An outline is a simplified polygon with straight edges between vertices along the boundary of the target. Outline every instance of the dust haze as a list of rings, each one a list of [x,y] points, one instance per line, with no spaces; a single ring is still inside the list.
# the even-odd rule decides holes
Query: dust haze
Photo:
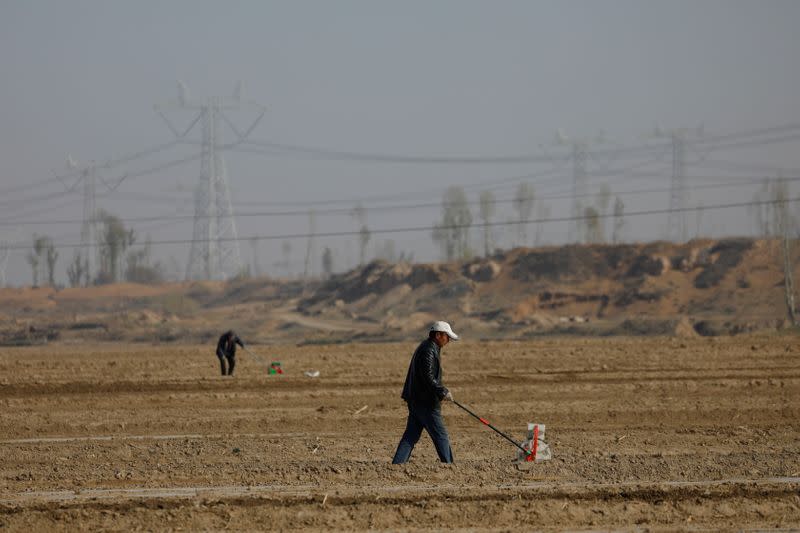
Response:
[[[209,2],[113,4],[86,2],[8,2],[0,10],[0,62],[4,69],[0,101],[1,227],[3,282],[13,286],[47,282],[69,287],[77,253],[92,257],[88,281],[142,277],[141,267],[157,267],[158,279],[228,279],[242,275],[313,278],[346,271],[376,258],[430,262],[512,248],[582,242],[685,241],[695,237],[764,236],[775,232],[766,221],[778,178],[788,198],[796,192],[799,72],[787,65],[800,46],[793,22],[800,14],[796,2],[502,2],[406,2],[394,5],[365,2],[243,2],[231,7]],[[101,212],[134,232],[112,267],[102,239],[87,231],[87,221],[96,221],[97,236],[110,227]],[[36,267],[29,262],[38,237],[41,249],[58,251],[49,273],[44,250]],[[796,203],[782,204],[796,217]],[[204,110],[221,112],[206,121]]]

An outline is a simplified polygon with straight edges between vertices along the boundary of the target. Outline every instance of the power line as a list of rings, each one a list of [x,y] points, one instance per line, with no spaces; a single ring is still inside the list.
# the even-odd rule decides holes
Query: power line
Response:
[[[432,208],[441,208],[441,202],[426,202],[372,207],[362,206],[364,210],[381,212],[390,211]],[[761,184],[764,178],[757,179],[739,179],[732,183],[728,182],[709,183],[700,185],[687,186],[687,190],[699,190],[737,187]],[[236,217],[269,217],[308,216],[309,209],[298,210],[237,212]],[[128,223],[166,221],[184,221],[193,220],[197,215],[158,215],[141,217],[119,218],[123,222]],[[71,224],[81,222],[77,219],[63,219],[16,221],[0,220],[0,226],[11,226],[62,224]],[[656,188],[611,191],[613,196],[626,196],[670,192],[671,188]],[[331,208],[314,210],[315,215],[352,215],[354,208]],[[567,200],[574,196],[570,193],[535,196],[540,200]],[[496,204],[512,204],[516,199],[509,199],[495,199]],[[688,176],[692,179],[722,179],[714,176]],[[800,181],[800,177],[788,177],[781,180],[789,182]],[[590,197],[596,194],[589,192],[585,192],[580,197]],[[467,201],[467,205],[479,205],[480,201]]]
[[[441,208],[441,202],[426,202],[405,204],[368,207],[362,206],[366,211],[391,211],[430,208]],[[734,182],[721,182],[690,186],[686,187],[690,190],[699,190],[738,187],[763,183],[763,178],[757,179],[741,179]],[[307,216],[309,209],[298,210],[237,212],[236,217],[268,217]],[[141,217],[119,218],[124,223],[193,220],[196,215],[158,215]],[[77,219],[53,219],[49,220],[8,221],[0,219],[0,226],[15,225],[19,226],[30,225],[69,224],[81,222]],[[636,189],[611,192],[615,196],[623,196],[670,192],[671,188],[660,188]],[[314,210],[315,215],[352,215],[354,208],[329,208],[325,209]],[[556,200],[569,199],[574,196],[570,193],[535,196],[540,200]],[[501,204],[513,203],[515,199],[510,199],[496,199],[494,203]],[[693,179],[721,179],[713,176],[689,176]],[[800,177],[781,178],[789,182],[800,181]],[[585,192],[580,197],[590,197],[596,194],[589,192]],[[467,205],[479,205],[480,201],[468,201]]]
[[[548,155],[476,156],[471,157],[459,156],[425,156],[409,154],[394,155],[390,154],[332,150],[323,148],[253,140],[240,139],[235,142],[218,146],[222,150],[244,151],[264,155],[280,155],[273,152],[265,152],[263,148],[302,154],[315,155],[319,158],[349,159],[363,161],[413,163],[456,164],[540,163],[569,162],[569,154],[557,156]],[[708,147],[712,150],[757,146],[800,139],[800,133],[762,139],[756,138],[770,135],[795,132],[800,129],[800,123],[790,123],[782,125],[725,134],[697,139],[694,143],[705,145],[729,141],[741,141]],[[200,144],[182,137],[99,163],[95,167],[108,169],[150,155],[163,151],[180,144]],[[670,144],[653,145],[647,144],[637,146],[588,151],[589,157],[632,155],[650,152],[664,153]],[[26,191],[60,181],[58,177],[39,180],[28,184],[0,190],[0,195]],[[201,156],[194,156],[161,165],[142,171],[126,174],[122,179],[147,175],[196,158]],[[81,171],[75,171],[59,177],[79,176]],[[240,144],[251,145],[257,149],[250,149]]]
[[[759,139],[748,141],[741,141],[732,143],[716,145],[712,147],[712,151],[730,149],[735,148],[756,147],[765,145],[782,143],[796,140],[800,140],[800,133],[795,133],[797,134],[786,135],[778,137],[773,137],[765,139]]]
[[[23,207],[27,204],[34,202],[45,202],[50,200],[64,197],[64,192],[55,192],[51,193],[36,195],[38,196],[12,200],[10,199],[0,203],[0,208],[4,211],[9,209],[13,210],[18,208]]]
[[[789,123],[781,125],[764,128],[761,128],[732,133],[706,137],[697,140],[697,144],[705,144],[728,140],[767,135],[778,133],[783,133],[796,130],[800,130],[800,123]]]
[[[301,155],[314,156],[321,159],[369,162],[420,164],[514,164],[537,163],[550,163],[564,158],[547,155],[475,156],[429,156],[341,151],[328,149],[253,140],[248,140],[241,143],[257,148],[249,148],[245,146],[231,148],[232,151],[255,153],[263,155],[280,155],[273,152],[266,152],[262,148],[275,149]]]
[[[782,174],[796,174],[800,173],[800,169],[794,168],[777,167],[766,165],[752,165],[745,163],[716,160],[707,160],[699,163],[694,163],[695,166],[742,172],[755,172],[766,173],[778,176]]]
[[[511,221],[503,221],[484,223],[475,223],[468,225],[452,225],[444,226],[443,229],[496,227],[527,224],[565,222],[598,218],[603,219],[616,217],[613,213],[588,216],[543,218]],[[350,231],[336,231],[317,233],[304,233],[273,235],[260,235],[244,237],[227,238],[231,241],[271,240],[340,237],[360,235],[360,230],[352,230]],[[789,203],[800,201],[800,197],[795,197],[782,200],[772,200],[741,202],[682,208],[681,212],[690,212],[736,208]],[[408,233],[431,231],[438,226],[427,225],[377,229],[371,229],[370,234],[385,234]],[[654,210],[634,211],[624,213],[624,217],[635,217],[668,214],[674,210],[668,209],[658,209]],[[149,241],[151,245],[185,244],[193,242],[195,239],[174,239],[170,240]],[[81,247],[81,244],[64,244],[54,246],[60,249]],[[9,249],[25,249],[30,246],[9,246]]]
[[[392,163],[430,164],[512,164],[552,162],[556,160],[568,159],[569,155],[554,156],[550,155],[515,155],[493,156],[426,156],[406,154],[391,154],[350,151],[255,140],[248,140],[241,143],[255,148],[241,146],[230,148],[234,151],[260,154],[270,156],[279,156],[287,153],[329,160]],[[800,123],[793,123],[784,125],[708,137],[697,142],[704,145],[736,140],[740,141],[736,143],[719,144],[711,149],[724,149],[747,146],[757,146],[796,139],[800,137],[799,133],[766,139],[757,139],[757,137],[800,130]],[[587,155],[594,156],[606,155],[614,157],[627,156],[652,152],[662,152],[669,144],[656,145],[646,144],[637,146],[587,151]]]
[[[163,151],[180,144],[185,144],[186,141],[182,139],[176,139],[157,145],[113,159],[111,159],[102,164],[98,165],[98,168],[110,168],[137,159]]]
[[[356,198],[345,198],[308,201],[290,201],[268,202],[242,201],[236,202],[236,205],[263,206],[269,205],[294,206],[306,206],[310,207],[323,205],[352,204],[374,201],[388,201],[408,198],[409,196],[418,197],[428,194],[440,193],[449,186],[441,187],[397,193],[367,196]],[[472,189],[500,183],[512,184],[524,180],[543,178],[553,179],[552,174],[561,170],[556,168],[538,172],[518,175],[492,180],[467,184],[462,187]]]
[[[354,198],[344,198],[320,200],[261,202],[263,201],[240,201],[234,202],[234,206],[306,206],[310,208],[317,206],[344,204],[352,205],[367,202],[399,200],[411,197],[419,197],[428,194],[440,193],[449,186],[396,193],[366,196]],[[559,172],[559,167],[539,172],[520,174],[503,178],[471,183],[459,186],[465,189],[489,188],[485,190],[496,190],[522,181],[543,178],[543,179],[534,183],[538,184],[555,179],[562,179],[562,176],[552,174]],[[151,194],[132,191],[124,191],[125,195],[133,195],[154,202],[167,202],[171,205],[177,200],[173,197],[167,198]]]
[[[494,163],[559,162],[563,165],[570,160],[569,154],[557,156],[548,155],[446,157],[407,155],[374,154],[348,151],[337,151],[328,149],[251,140],[239,139],[237,141],[219,146],[220,150],[246,151],[266,155],[276,155],[273,153],[249,149],[239,145],[246,144],[258,147],[264,147],[299,153],[305,153],[323,157],[335,156],[339,158],[369,161],[423,163],[474,163],[489,164]],[[710,150],[757,146],[800,139],[800,133],[764,139],[751,138],[765,135],[790,132],[800,129],[800,123],[792,123],[783,125],[696,139],[695,144],[711,144],[723,141],[740,140],[740,142],[711,146]],[[109,168],[168,149],[179,144],[196,144],[181,137],[177,139],[109,160],[96,166],[100,168]],[[621,147],[605,150],[588,151],[587,155],[594,157],[605,155],[613,156],[642,154],[648,151],[663,155],[670,144],[655,145],[647,144],[633,147]],[[118,187],[123,180],[148,175],[200,158],[199,154],[158,165],[145,170],[125,174],[113,188]],[[40,180],[30,184],[0,190],[0,194],[20,192],[56,182],[59,177]],[[60,177],[78,176],[81,171],[76,171]],[[509,180],[524,179],[529,175],[522,175]]]
[[[113,190],[117,188],[124,181],[131,178],[135,178],[148,175],[177,166],[182,164],[200,159],[203,154],[197,154],[156,165],[147,169],[135,172],[127,173],[121,177],[113,188],[109,187]]]
[[[54,178],[49,178],[40,180],[24,185],[2,189],[0,189],[0,195],[4,196],[8,194],[20,192],[24,192],[30,190],[40,187],[44,185],[49,185],[54,183],[58,183],[61,181],[56,177],[52,177]]]

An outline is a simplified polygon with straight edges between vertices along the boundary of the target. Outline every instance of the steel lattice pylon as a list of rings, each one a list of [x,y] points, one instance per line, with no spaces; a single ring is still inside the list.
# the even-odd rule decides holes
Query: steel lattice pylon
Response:
[[[668,222],[668,239],[674,242],[687,242],[687,226],[685,212],[687,206],[686,171],[686,162],[685,155],[686,143],[685,134],[681,131],[676,131],[671,134],[672,144],[672,164],[673,170],[670,189],[670,198]]]
[[[195,211],[192,241],[186,271],[186,279],[229,279],[241,271],[242,265],[237,232],[230,196],[224,159],[217,149],[218,144],[219,106],[217,99],[212,99],[201,112],[203,134],[201,166],[201,174],[195,192]]]
[[[670,130],[665,130],[657,126],[654,133],[654,137],[670,137],[672,149],[672,173],[670,185],[670,193],[669,212],[665,234],[665,238],[673,242],[686,242],[688,238],[688,225],[686,219],[686,211],[688,207],[687,166],[687,152],[692,146],[692,140],[703,138],[704,128],[701,124],[696,129],[678,128]]]
[[[179,99],[168,106],[156,106],[156,110],[178,138],[184,138],[200,121],[202,129],[201,156],[201,172],[194,196],[195,211],[192,240],[186,270],[186,280],[225,280],[234,277],[242,272],[243,266],[225,164],[221,152],[220,118],[224,120],[238,137],[238,143],[245,139],[264,115],[265,107],[253,102],[241,102],[241,86],[238,86],[232,98],[213,97],[200,104],[188,101],[185,86],[179,83]],[[247,109],[256,108],[260,113],[243,134],[225,114],[225,110]],[[171,123],[161,109],[169,108],[193,110],[198,113],[182,133]]]
[[[78,260],[83,260],[85,270],[84,274],[87,286],[98,274],[99,257],[100,250],[98,244],[97,235],[96,184],[96,175],[95,168],[93,164],[82,171],[83,193],[83,220],[81,228],[81,245]]]
[[[579,224],[583,215],[583,199],[587,192],[587,172],[586,168],[587,154],[587,143],[577,141],[572,143],[572,148],[571,157],[573,165],[573,174],[571,214],[568,227],[568,243],[579,243],[583,241],[579,228]]]
[[[10,243],[4,240],[0,242],[0,287],[6,287],[6,272],[8,261],[10,254]]]

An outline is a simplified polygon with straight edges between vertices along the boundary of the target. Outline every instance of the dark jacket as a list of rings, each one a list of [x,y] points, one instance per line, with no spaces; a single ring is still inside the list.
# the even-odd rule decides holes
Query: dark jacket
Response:
[[[216,355],[220,357],[234,358],[236,349],[236,344],[237,344],[244,348],[244,345],[237,335],[226,332],[219,338],[216,350]]]
[[[412,357],[401,397],[409,404],[431,407],[438,407],[441,401],[448,394],[448,389],[442,385],[442,373],[440,361],[440,347],[430,338],[423,341],[418,347]]]

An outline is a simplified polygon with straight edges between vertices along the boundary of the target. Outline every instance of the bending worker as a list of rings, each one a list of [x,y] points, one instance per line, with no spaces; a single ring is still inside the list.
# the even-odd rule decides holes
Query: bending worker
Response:
[[[434,444],[441,462],[452,463],[453,459],[447,431],[441,413],[441,401],[453,401],[453,396],[442,383],[441,351],[450,340],[459,340],[447,322],[437,321],[431,326],[428,337],[418,347],[412,357],[401,397],[407,402],[408,416],[406,428],[395,453],[392,463],[399,464],[407,462],[424,429],[428,432]]]
[[[231,330],[227,330],[219,339],[216,350],[216,354],[220,362],[221,372],[222,376],[226,375],[226,358],[228,364],[227,375],[233,375],[235,364],[236,343],[243,348],[245,347],[243,341]]]

